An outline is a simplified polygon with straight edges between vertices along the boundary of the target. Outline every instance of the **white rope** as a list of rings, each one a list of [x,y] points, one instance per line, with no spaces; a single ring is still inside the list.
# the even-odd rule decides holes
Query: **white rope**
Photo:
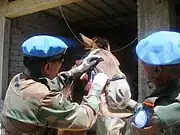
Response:
[[[161,8],[163,7],[161,6],[165,3],[162,3],[159,8],[156,14],[153,18],[153,19],[150,20],[147,26],[147,27],[144,32],[141,32],[143,33],[138,36],[132,41],[128,44],[119,49],[117,49],[110,52],[116,52],[121,51],[131,45],[137,40],[140,38],[146,33],[150,26],[153,20],[157,17],[159,13]],[[152,11],[155,7],[150,10]]]
[[[59,8],[61,12],[63,18],[67,26],[71,32],[78,41],[79,42],[83,45],[85,44],[76,36],[76,35],[71,28],[64,14],[61,6],[59,6]]]
[[[117,49],[110,51],[113,52],[118,52],[123,50],[131,45],[137,40],[140,38],[146,33],[150,26],[152,22],[158,15],[160,11],[160,10],[162,7],[164,3],[161,3],[161,4],[156,14],[153,18],[153,19],[150,20],[147,26],[147,27],[143,33],[138,36],[132,41],[128,44],[123,46],[122,48]],[[71,28],[65,16],[61,7],[60,5],[59,8],[61,12],[63,18],[67,26],[76,39],[83,45],[85,44],[76,36],[76,35]],[[154,6],[150,11],[154,10],[155,8]],[[142,12],[141,10],[140,12]]]

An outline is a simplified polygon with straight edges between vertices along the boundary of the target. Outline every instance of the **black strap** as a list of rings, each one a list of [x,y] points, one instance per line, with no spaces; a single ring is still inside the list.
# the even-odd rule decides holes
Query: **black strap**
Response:
[[[113,76],[110,80],[111,81],[115,81],[123,79],[127,79],[125,78],[127,77],[123,76],[117,74]]]

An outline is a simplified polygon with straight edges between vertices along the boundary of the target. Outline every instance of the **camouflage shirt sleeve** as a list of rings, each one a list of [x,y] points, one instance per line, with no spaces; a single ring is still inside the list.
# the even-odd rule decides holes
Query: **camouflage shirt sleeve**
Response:
[[[163,135],[159,129],[158,127],[158,123],[160,122],[158,117],[156,117],[158,116],[154,114],[151,119],[151,125],[148,127],[142,128],[140,129],[136,127],[131,123],[131,119],[128,120],[125,125],[123,129],[122,134],[127,135]]]
[[[124,126],[125,122],[121,119],[117,117],[109,117],[99,116],[97,120],[97,131],[96,131],[98,135],[121,135],[121,131]]]
[[[156,125],[151,127],[151,126],[147,128],[141,129],[136,128],[131,122],[131,118],[129,118],[126,122],[121,119],[117,117],[105,117],[100,120],[96,121],[100,123],[97,123],[98,127],[97,131],[99,135],[155,135],[156,132],[159,135],[161,135],[160,131],[158,131],[156,127],[159,122],[158,116],[154,115],[151,120],[153,121],[153,125]]]
[[[40,102],[39,111],[37,117],[40,126],[47,126],[52,128],[65,129],[83,129],[90,128],[93,124],[96,118],[96,113],[94,113],[93,109],[89,106],[88,105],[89,100],[87,99],[80,105],[76,103],[72,103],[65,99],[61,93],[57,92],[49,92]]]

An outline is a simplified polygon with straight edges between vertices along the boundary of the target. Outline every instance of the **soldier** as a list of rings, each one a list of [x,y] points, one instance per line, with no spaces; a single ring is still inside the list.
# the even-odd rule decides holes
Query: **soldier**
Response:
[[[35,36],[25,41],[22,45],[22,49],[24,56],[24,61],[25,71],[21,73],[14,76],[9,85],[4,102],[4,105],[2,113],[2,122],[5,135],[42,135],[49,134],[47,128],[60,129],[78,129],[76,130],[86,129],[91,127],[95,121],[97,113],[99,110],[100,94],[104,87],[108,78],[105,74],[101,73],[97,74],[95,77],[89,92],[87,96],[85,96],[81,104],[73,103],[70,102],[64,98],[62,90],[71,82],[72,78],[76,75],[84,72],[96,63],[96,60],[100,58],[100,56],[94,55],[92,54],[96,52],[91,53],[83,60],[82,64],[68,71],[58,75],[60,68],[63,61],[63,56],[67,49],[67,45],[59,39],[51,36],[41,35],[43,36]]]
[[[139,58],[142,62],[146,73],[148,78],[151,82],[155,84],[156,88],[149,96],[145,98],[144,102],[141,104],[137,103],[136,105],[128,104],[134,107],[134,114],[125,124],[123,128],[118,124],[122,121],[118,118],[113,116],[113,113],[109,112],[106,104],[105,96],[102,96],[101,113],[106,117],[102,120],[104,131],[102,134],[113,135],[180,135],[180,114],[179,116],[180,110],[180,34],[175,32],[167,31],[161,31],[153,34],[147,37],[139,42],[136,48],[136,52]]]

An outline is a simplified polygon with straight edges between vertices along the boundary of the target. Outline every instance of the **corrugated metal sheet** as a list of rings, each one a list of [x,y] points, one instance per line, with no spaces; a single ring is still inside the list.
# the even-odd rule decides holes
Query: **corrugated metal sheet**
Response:
[[[61,7],[64,14],[67,20],[71,25],[86,26],[94,27],[107,26],[114,26],[136,22],[136,11],[137,7],[136,4],[136,0],[82,0],[82,1],[62,6]],[[52,15],[60,17],[63,20],[62,14],[60,9],[61,8],[57,7],[55,8],[46,10],[45,12]]]

